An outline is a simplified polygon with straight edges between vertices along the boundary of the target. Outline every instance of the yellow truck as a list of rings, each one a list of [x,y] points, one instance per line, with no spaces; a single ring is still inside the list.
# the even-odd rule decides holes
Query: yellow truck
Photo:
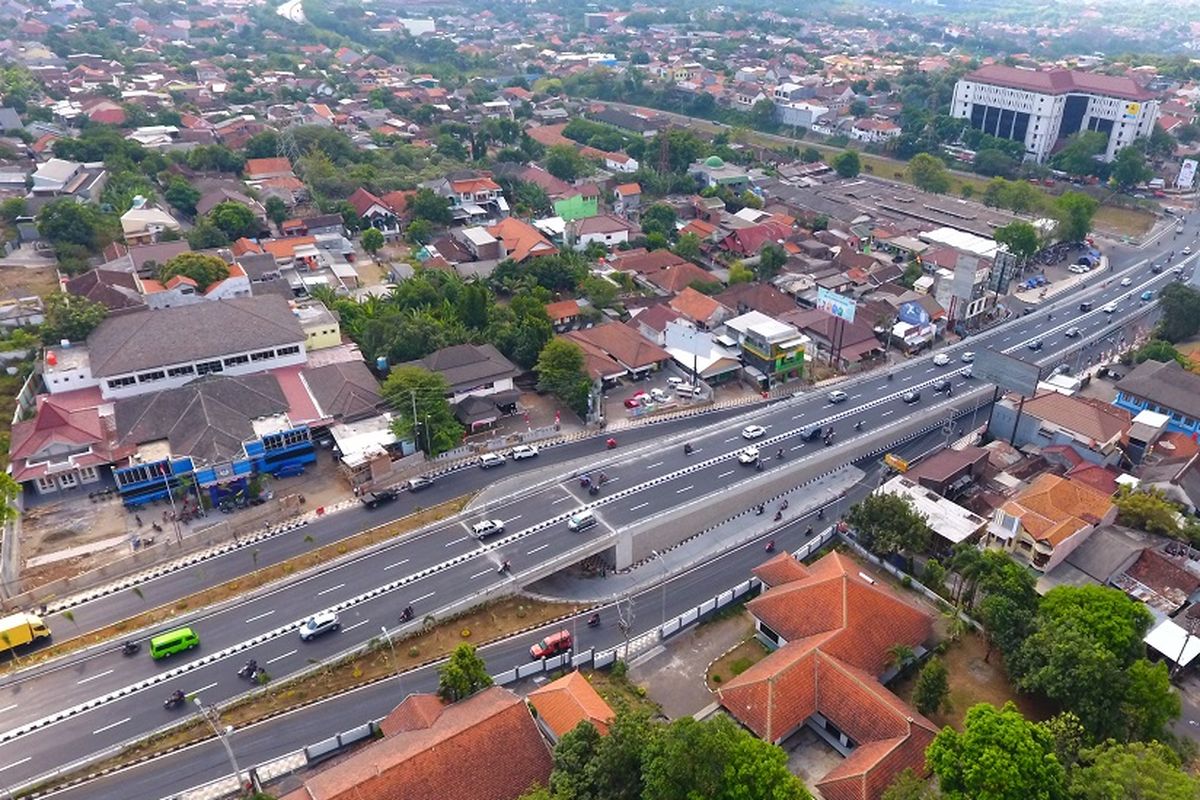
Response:
[[[36,640],[51,637],[51,631],[41,618],[35,614],[25,613],[18,613],[0,619],[0,653],[28,644]]]

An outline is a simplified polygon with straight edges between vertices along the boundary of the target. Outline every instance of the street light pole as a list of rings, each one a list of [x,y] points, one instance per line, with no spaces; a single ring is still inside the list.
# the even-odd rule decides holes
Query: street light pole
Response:
[[[665,627],[665,593],[668,574],[668,569],[665,560],[665,555],[655,550],[652,550],[652,557],[660,562],[663,568],[663,581],[661,587],[661,607],[662,621],[659,628]]]
[[[231,745],[228,739],[228,734],[233,730],[231,726],[221,727],[218,710],[213,706],[205,706],[202,702],[201,698],[197,696],[192,699],[202,715],[209,724],[217,738],[224,748],[240,790],[244,788],[242,781],[242,774]],[[255,791],[259,790],[256,778],[252,773],[252,779]]]
[[[394,669],[397,679],[400,679],[400,667],[393,640],[386,626],[381,625],[381,630],[386,641],[387,641],[393,657]]]

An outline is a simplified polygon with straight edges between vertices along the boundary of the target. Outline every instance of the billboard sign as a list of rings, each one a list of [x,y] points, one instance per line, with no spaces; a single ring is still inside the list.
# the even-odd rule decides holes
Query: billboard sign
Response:
[[[846,297],[827,289],[818,287],[817,308],[843,320],[849,323],[853,323],[856,309],[856,302],[851,298]]]
[[[900,305],[897,316],[898,320],[907,324],[917,326],[927,325],[931,320],[929,313],[921,304],[915,301],[910,301]]]
[[[1184,159],[1178,176],[1176,184],[1178,188],[1188,190],[1192,189],[1194,185],[1198,162],[1194,159]]]
[[[1035,395],[1041,368],[1036,364],[1026,362],[1013,356],[990,349],[977,352],[972,369],[973,378],[997,384],[1002,390],[1015,392],[1028,398]]]

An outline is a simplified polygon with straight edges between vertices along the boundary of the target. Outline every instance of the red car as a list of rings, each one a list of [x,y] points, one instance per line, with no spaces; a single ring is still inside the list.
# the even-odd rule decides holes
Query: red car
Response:
[[[629,409],[637,408],[645,404],[649,399],[649,397],[645,391],[640,391],[640,390],[624,401],[624,406]]]
[[[570,631],[565,629],[548,636],[530,648],[530,655],[534,660],[550,657],[570,650],[573,643]]]

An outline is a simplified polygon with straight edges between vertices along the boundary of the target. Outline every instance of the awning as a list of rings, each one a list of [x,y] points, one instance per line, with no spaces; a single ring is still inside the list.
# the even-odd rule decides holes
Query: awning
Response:
[[[1192,635],[1186,630],[1172,620],[1166,619],[1148,633],[1144,639],[1146,645],[1180,667],[1184,667],[1191,663],[1200,652],[1200,637]]]

